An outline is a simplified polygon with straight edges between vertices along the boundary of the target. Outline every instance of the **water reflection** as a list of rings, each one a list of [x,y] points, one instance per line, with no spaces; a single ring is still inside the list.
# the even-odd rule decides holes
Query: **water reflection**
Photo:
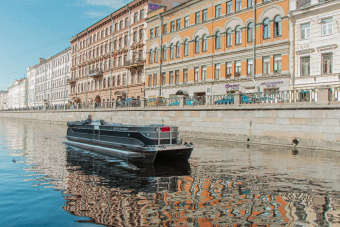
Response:
[[[339,197],[340,199],[339,153],[322,151],[289,150],[285,148],[262,146],[250,146],[213,141],[193,140],[196,145],[193,156],[188,162],[167,164],[157,163],[150,165],[130,163],[67,147],[63,144],[66,127],[57,125],[46,125],[23,122],[5,121],[0,119],[2,140],[6,141],[10,154],[26,164],[26,179],[32,182],[31,186],[51,187],[63,191],[65,202],[63,209],[72,215],[90,218],[86,220],[81,219],[77,222],[87,222],[110,226],[244,226],[326,226],[340,224]]]

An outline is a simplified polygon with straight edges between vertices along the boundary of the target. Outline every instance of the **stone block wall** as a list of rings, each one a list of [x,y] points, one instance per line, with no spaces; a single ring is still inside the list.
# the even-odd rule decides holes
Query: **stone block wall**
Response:
[[[299,147],[335,150],[340,150],[340,105],[294,105],[260,106],[255,106],[237,107],[217,107],[165,108],[152,108],[112,109],[49,111],[11,112],[0,112],[0,117],[4,117],[17,118],[64,124],[68,121],[86,120],[88,114],[92,114],[95,120],[103,119],[108,122],[135,124],[168,124],[180,126],[180,134],[185,137],[205,138],[229,141],[235,141],[251,143],[291,146],[293,139],[299,139]]]

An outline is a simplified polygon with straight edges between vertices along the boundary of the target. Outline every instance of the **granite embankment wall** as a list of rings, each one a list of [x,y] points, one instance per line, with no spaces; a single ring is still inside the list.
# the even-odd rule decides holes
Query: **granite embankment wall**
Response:
[[[200,107],[182,108],[178,107],[154,108],[107,109],[70,110],[62,111],[26,111],[0,112],[0,117],[41,121],[53,123],[59,123],[64,124],[68,121],[84,120],[91,113],[94,119],[103,119],[108,122],[136,124],[157,124],[162,123],[176,125],[180,125],[180,134],[184,137],[190,137],[245,142],[250,139],[249,143],[267,144],[287,146],[291,145],[293,139],[299,139],[299,147],[335,150],[340,151],[340,101],[339,103],[328,105],[308,104],[304,103],[300,105],[295,104],[290,105],[288,104],[257,105],[237,107],[230,106],[222,107]]]

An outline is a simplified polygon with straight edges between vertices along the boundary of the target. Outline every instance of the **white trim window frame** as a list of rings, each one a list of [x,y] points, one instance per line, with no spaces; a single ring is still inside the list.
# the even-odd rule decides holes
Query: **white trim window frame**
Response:
[[[333,34],[333,17],[329,17],[331,18],[322,19],[321,22],[321,35],[324,36],[330,35]]]

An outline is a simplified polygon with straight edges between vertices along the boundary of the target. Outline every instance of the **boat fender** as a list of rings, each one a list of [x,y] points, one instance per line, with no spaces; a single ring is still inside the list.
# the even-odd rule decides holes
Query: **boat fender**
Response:
[[[166,146],[163,146],[163,149],[166,149]]]

